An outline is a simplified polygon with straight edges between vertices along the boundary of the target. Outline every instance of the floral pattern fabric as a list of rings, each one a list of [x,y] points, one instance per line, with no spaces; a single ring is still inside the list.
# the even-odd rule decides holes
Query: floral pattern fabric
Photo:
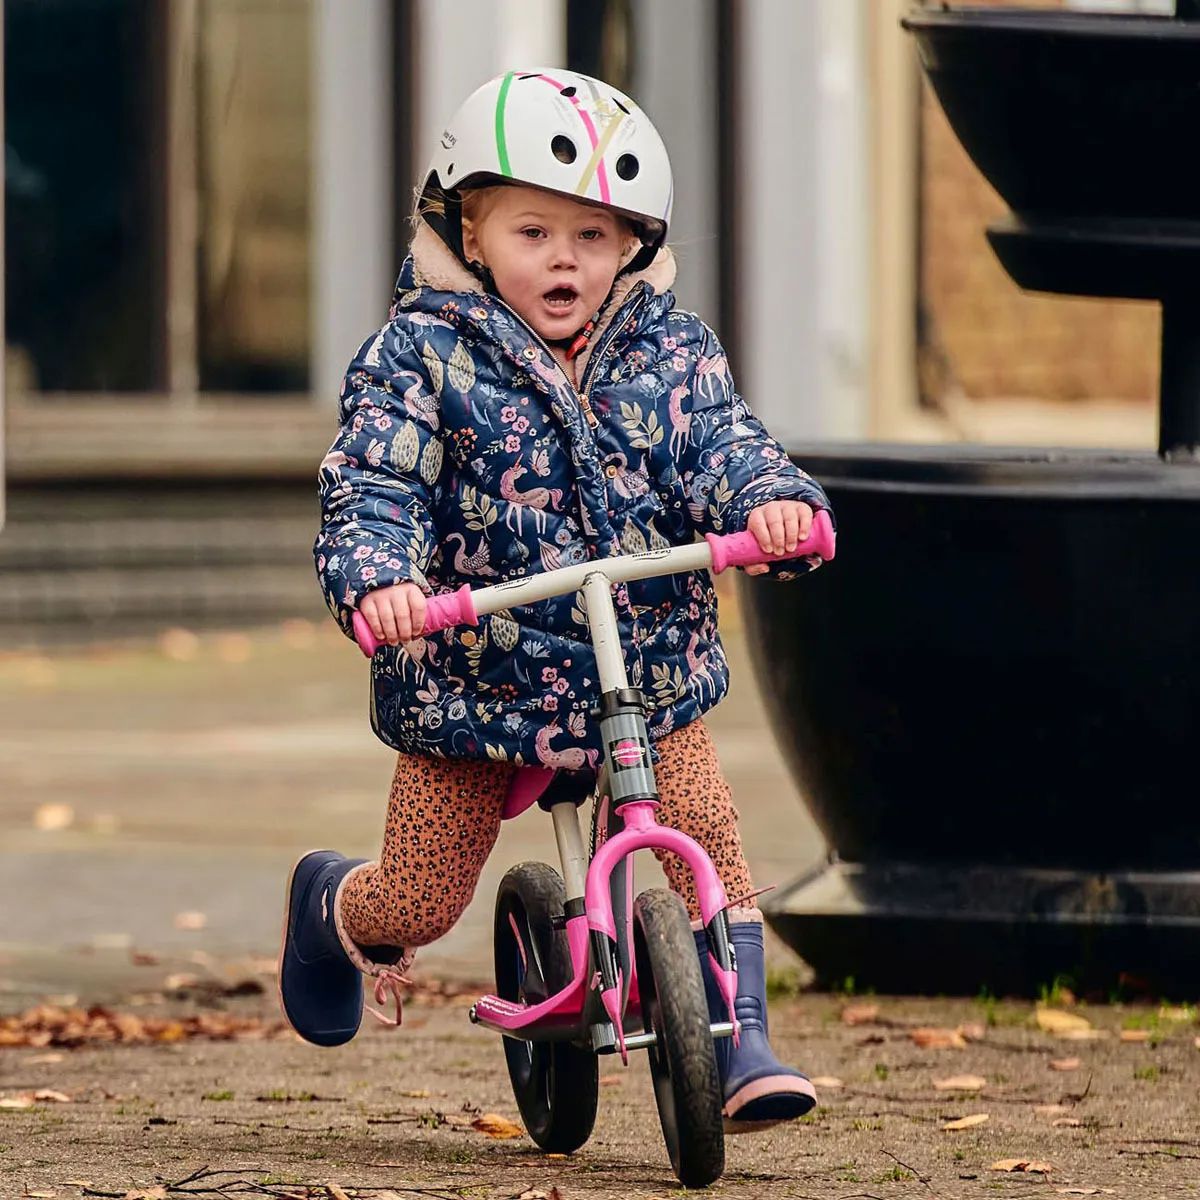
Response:
[[[430,594],[469,584],[477,587],[588,560],[691,542],[698,534],[740,532],[753,508],[772,499],[795,498],[828,509],[823,489],[791,462],[734,390],[725,355],[713,331],[642,279],[603,325],[577,391],[536,334],[499,299],[480,292],[446,291],[419,283],[411,256],[403,266],[388,323],[364,343],[347,372],[340,397],[340,432],[320,467],[322,524],[313,553],[328,606],[348,635],[352,611],[369,590],[412,580]],[[511,609],[377,653],[372,664],[372,725],[383,742],[403,752],[571,767],[596,766],[601,745],[589,710],[596,700],[595,662],[578,593]],[[630,683],[645,690],[653,739],[694,720],[725,696],[729,672],[717,630],[716,596],[707,571],[621,584],[614,594]],[[801,560],[770,568],[781,580],[805,572],[818,562]]]

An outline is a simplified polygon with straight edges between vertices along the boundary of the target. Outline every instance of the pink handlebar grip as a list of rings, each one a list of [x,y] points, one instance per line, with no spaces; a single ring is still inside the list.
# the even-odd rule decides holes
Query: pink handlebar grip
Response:
[[[763,554],[756,538],[750,531],[727,535],[706,534],[705,539],[712,550],[712,572],[717,575],[730,566],[744,566],[802,558],[816,554],[827,562],[835,557],[836,537],[829,514],[824,510],[818,510],[815,514],[808,538],[798,543],[794,551],[777,554]]]
[[[477,625],[478,621],[470,586],[465,584],[455,591],[427,598],[425,617],[422,635],[460,624]],[[375,637],[367,621],[359,611],[352,613],[352,624],[355,640],[366,657],[371,657],[386,643]]]

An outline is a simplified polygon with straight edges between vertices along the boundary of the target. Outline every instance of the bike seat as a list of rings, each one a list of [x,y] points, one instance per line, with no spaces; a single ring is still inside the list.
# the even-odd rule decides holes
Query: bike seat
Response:
[[[537,802],[547,812],[556,803],[569,801],[578,806],[590,797],[595,787],[595,775],[591,772],[531,766],[525,766],[518,769],[510,786],[502,811],[502,819],[513,819]]]

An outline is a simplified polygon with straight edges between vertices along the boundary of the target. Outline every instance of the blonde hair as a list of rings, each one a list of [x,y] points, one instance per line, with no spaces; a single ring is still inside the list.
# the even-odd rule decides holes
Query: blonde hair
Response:
[[[461,189],[461,218],[464,227],[476,229],[486,220],[496,199],[504,188],[514,186],[533,186],[498,183]],[[625,241],[620,258],[620,268],[624,267],[641,248],[641,239],[632,220],[621,213],[606,209],[611,212]],[[445,218],[445,202],[443,194],[431,190],[423,195],[418,194],[416,207],[412,219],[414,233],[429,213],[441,218]],[[576,201],[587,207],[593,207],[581,201]]]

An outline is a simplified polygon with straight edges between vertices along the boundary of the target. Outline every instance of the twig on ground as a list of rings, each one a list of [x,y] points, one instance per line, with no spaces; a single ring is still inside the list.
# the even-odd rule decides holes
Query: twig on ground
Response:
[[[1093,1074],[1089,1073],[1087,1083],[1083,1092],[1079,1094],[1069,1093],[1064,1094],[1060,1103],[1068,1101],[1075,1103],[1079,1103],[1083,1101],[1089,1093],[1093,1079]]]
[[[894,1160],[898,1165],[911,1172],[918,1181],[931,1191],[929,1177],[910,1164],[902,1160],[893,1153],[885,1148],[881,1148],[883,1153]]]

